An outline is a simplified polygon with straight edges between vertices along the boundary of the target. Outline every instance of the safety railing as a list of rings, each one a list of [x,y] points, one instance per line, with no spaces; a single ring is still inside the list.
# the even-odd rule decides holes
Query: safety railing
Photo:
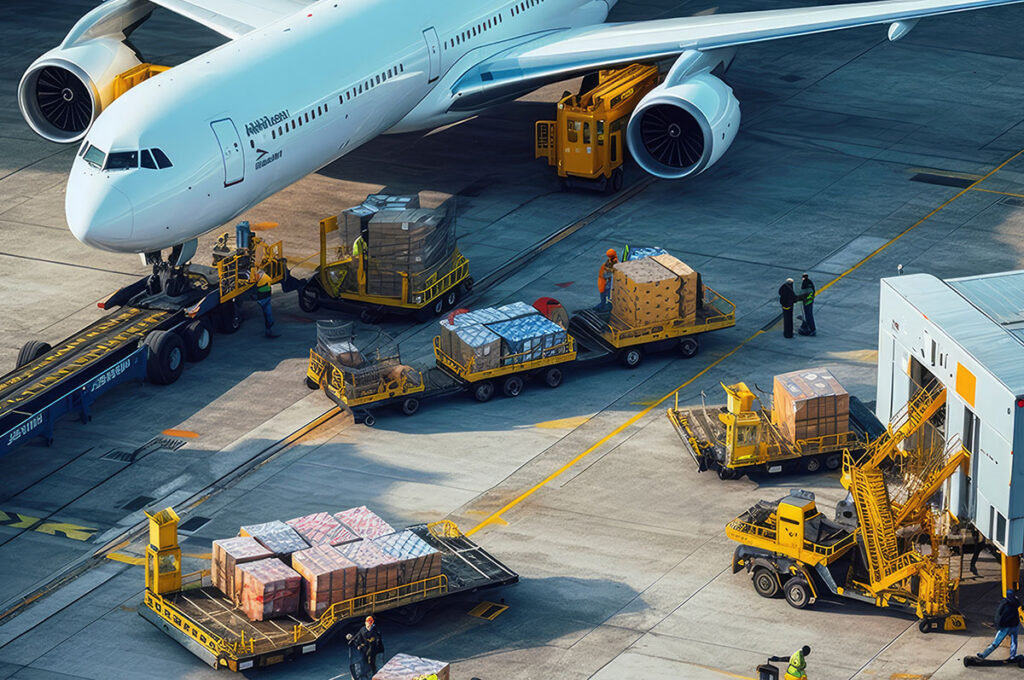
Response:
[[[684,318],[633,327],[626,321],[612,315],[613,322],[606,328],[605,333],[612,344],[618,346],[627,341],[642,339],[648,341],[694,334],[731,326],[735,324],[735,304],[709,287],[704,286],[704,310],[714,310],[702,315],[699,311],[694,322],[689,322]]]
[[[566,334],[566,340],[549,348],[536,348],[524,352],[500,356],[502,365],[497,368],[477,371],[474,357],[464,364],[455,359],[443,350],[440,345],[440,336],[435,336],[433,342],[435,357],[438,364],[461,379],[472,382],[509,374],[525,372],[553,364],[573,360],[576,356],[575,341],[571,335]],[[540,351],[542,358],[526,359]]]
[[[269,245],[258,237],[252,237],[252,248],[237,252],[217,262],[220,294],[221,302],[226,302],[243,294],[257,285],[261,272],[265,273],[272,284],[284,280],[285,266],[281,241]]]
[[[441,520],[427,524],[427,528],[430,534],[436,537],[450,539],[460,538],[463,536],[456,523],[450,520]]]

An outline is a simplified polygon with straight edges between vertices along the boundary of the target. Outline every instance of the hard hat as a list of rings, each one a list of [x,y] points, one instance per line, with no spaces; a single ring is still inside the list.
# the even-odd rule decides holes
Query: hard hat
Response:
[[[811,650],[810,646],[805,645],[806,646],[803,646],[801,652],[802,650],[803,655],[806,656],[810,654]]]
[[[616,256],[616,251],[613,249],[608,249],[606,252],[606,256],[610,258]]]
[[[365,620],[365,623],[370,624],[372,625],[374,622],[374,618],[371,616],[367,616]]]

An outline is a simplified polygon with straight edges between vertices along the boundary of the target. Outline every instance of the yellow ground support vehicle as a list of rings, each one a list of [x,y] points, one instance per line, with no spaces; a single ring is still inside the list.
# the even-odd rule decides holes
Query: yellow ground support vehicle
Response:
[[[402,271],[385,273],[392,278],[400,278],[401,284],[393,295],[372,294],[369,278],[374,275],[372,247],[359,253],[342,252],[328,243],[329,235],[339,230],[337,215],[320,220],[320,243],[319,264],[313,276],[299,288],[299,306],[305,312],[314,312],[324,301],[333,300],[357,309],[364,323],[374,323],[387,314],[415,314],[418,320],[424,321],[454,307],[458,300],[472,289],[468,261],[457,248],[442,269],[418,274]]]
[[[446,374],[471,390],[474,398],[481,402],[487,401],[495,394],[496,384],[500,384],[503,395],[516,398],[521,392],[524,385],[524,375],[538,375],[548,387],[555,388],[561,384],[563,377],[561,365],[576,360],[577,354],[574,341],[571,335],[566,334],[565,344],[544,351],[549,356],[533,359],[524,359],[527,353],[506,355],[502,357],[503,365],[488,370],[479,370],[471,358],[465,365],[442,350],[440,336],[434,336],[433,345],[437,366]]]
[[[623,179],[622,166],[626,149],[624,138],[629,117],[641,99],[658,84],[659,74],[656,66],[634,64],[621,69],[600,71],[597,86],[580,94],[564,96],[557,105],[557,119],[553,121],[537,121],[535,125],[535,158],[546,158],[549,165],[554,166],[563,184],[576,183],[612,192],[621,190]]]
[[[727,525],[726,535],[739,543],[733,557],[733,574],[744,569],[751,574],[755,591],[765,598],[782,594],[792,607],[805,608],[826,593],[910,612],[920,618],[919,630],[963,630],[964,618],[953,610],[959,581],[950,577],[949,565],[940,563],[935,535],[930,554],[923,554],[902,536],[917,523],[928,527],[928,501],[969,455],[958,439],[952,439],[937,458],[910,481],[902,481],[901,502],[893,501],[882,464],[908,454],[900,448],[935,412],[934,405],[945,401],[944,389],[922,390],[878,438],[860,456],[844,453],[843,476],[856,512],[837,513],[837,522],[830,521],[817,509],[812,493],[796,489],[780,500],[759,502]]]
[[[667,410],[667,416],[701,472],[708,470],[716,471],[721,479],[736,479],[749,472],[756,471],[775,473],[799,471],[812,473],[821,470],[837,470],[841,465],[844,450],[863,451],[869,437],[879,435],[883,428],[871,412],[855,397],[851,397],[849,429],[844,432],[807,439],[791,440],[773,421],[773,415],[763,408],[755,408],[754,403],[758,398],[743,382],[732,385],[722,385],[727,397],[727,405],[679,407],[677,394],[675,404]]]

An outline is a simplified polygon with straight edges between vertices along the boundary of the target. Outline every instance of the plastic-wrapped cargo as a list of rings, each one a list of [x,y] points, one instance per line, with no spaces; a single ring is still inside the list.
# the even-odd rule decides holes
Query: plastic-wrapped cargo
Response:
[[[302,577],[301,605],[310,617],[317,618],[332,604],[356,597],[357,565],[329,545],[318,545],[306,550],[293,553],[291,557],[292,568]]]
[[[668,251],[662,248],[655,246],[648,246],[644,247],[629,248],[625,261],[637,260],[650,257],[654,257],[659,255],[668,254]]]
[[[362,205],[363,207],[370,208],[377,210],[394,210],[417,209],[421,208],[419,194],[410,195],[371,194],[367,196]]]
[[[778,375],[774,377],[773,404],[776,424],[785,435],[792,440],[803,440],[843,433],[849,431],[849,394],[829,371],[823,368],[813,368]]]
[[[369,256],[384,269],[390,269],[417,274],[442,263],[450,257],[455,248],[454,227],[446,208],[436,210],[421,209],[403,210],[382,210],[371,218],[368,226],[369,234]]]
[[[488,328],[502,338],[502,351],[501,366],[531,361],[567,351],[565,329],[538,314],[489,325]]]
[[[236,588],[235,578],[236,566],[247,563],[266,559],[274,557],[274,553],[266,548],[252,537],[234,537],[234,538],[214,540],[212,546],[211,571],[211,579],[213,586],[217,588],[227,597],[233,601],[237,602],[240,594]]]
[[[334,514],[334,518],[342,523],[360,537],[366,539],[371,539],[395,532],[393,527],[364,505],[343,511]]]
[[[334,547],[343,557],[355,564],[357,568],[355,592],[357,597],[363,595],[397,587],[399,583],[399,560],[385,553],[370,540],[364,540],[357,542]]]
[[[358,540],[361,538],[353,533],[329,513],[325,512],[320,512],[293,519],[287,520],[286,524],[293,528],[309,545],[314,546],[323,544],[332,545],[338,545]]]
[[[301,576],[277,558],[271,558],[239,565],[236,568],[236,582],[241,584],[240,606],[251,621],[260,621],[297,612],[301,587]]]
[[[497,308],[497,311],[507,316],[508,319],[514,319],[526,316],[539,314],[539,311],[531,305],[521,301],[516,301]]]
[[[240,536],[249,536],[255,539],[278,557],[286,558],[294,551],[307,549],[310,545],[293,529],[282,521],[276,520],[267,523],[245,526],[241,527]]]
[[[437,680],[450,680],[450,665],[445,662],[400,653],[391,658],[384,666],[373,675],[372,680],[422,680],[426,678],[431,678],[436,676]]]
[[[499,367],[502,343],[499,336],[484,325],[474,325],[455,329],[452,335],[452,340],[450,356],[464,366],[468,366],[472,361],[472,370],[477,371],[489,370]]]
[[[355,333],[351,322],[335,320],[317,320],[317,352],[335,364],[341,367],[360,368],[367,364],[367,360],[354,344]]]
[[[373,539],[373,543],[385,553],[399,560],[399,584],[403,585],[438,576],[441,574],[441,553],[427,543],[412,531],[405,530]]]

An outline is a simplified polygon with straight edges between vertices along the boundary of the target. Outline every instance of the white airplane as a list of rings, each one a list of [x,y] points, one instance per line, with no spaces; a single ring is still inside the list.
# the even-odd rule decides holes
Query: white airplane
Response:
[[[35,61],[20,80],[19,105],[30,126],[45,139],[61,142],[84,140],[69,174],[65,218],[80,241],[104,250],[153,254],[175,245],[183,261],[194,252],[196,237],[229,221],[253,205],[383,133],[428,129],[458,121],[547,84],[634,61],[671,64],[663,83],[643,99],[626,125],[625,142],[640,167],[661,178],[681,178],[702,172],[719,160],[735,138],[741,121],[738,100],[721,78],[737,45],[876,24],[887,24],[890,41],[906,35],[922,17],[1013,3],[1023,0],[899,0],[607,24],[602,23],[616,0],[450,0],[442,4],[418,0],[107,0],[85,15],[58,46]],[[141,61],[127,38],[159,5],[230,37],[228,42],[148,80],[113,101],[113,79]],[[622,129],[609,133],[609,142],[622,144]]]

